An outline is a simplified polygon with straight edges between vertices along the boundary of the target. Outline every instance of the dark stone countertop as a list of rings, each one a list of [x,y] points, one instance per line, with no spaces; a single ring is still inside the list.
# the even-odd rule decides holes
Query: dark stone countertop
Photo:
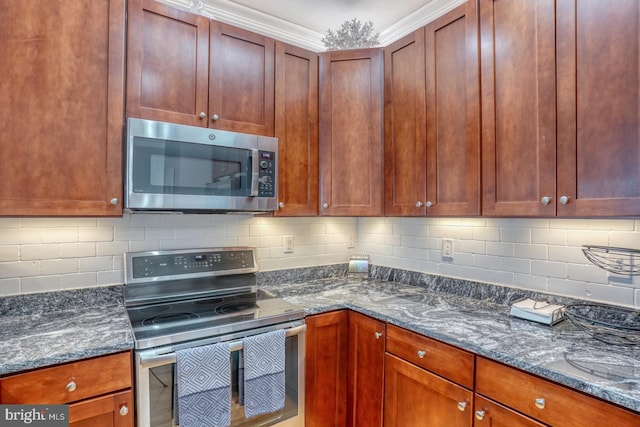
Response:
[[[121,286],[12,296],[0,298],[0,376],[48,366],[132,349],[134,345],[133,337],[123,302]]]
[[[614,346],[602,343],[566,319],[552,327],[509,316],[510,303],[525,296],[556,303],[574,302],[553,295],[523,294],[523,290],[489,285],[405,272],[400,276],[397,271],[385,271],[382,275],[386,279],[411,281],[419,286],[404,284],[396,281],[350,278],[345,276],[322,279],[311,278],[301,283],[273,274],[262,281],[260,288],[264,291],[304,307],[308,315],[344,308],[348,308],[390,323],[540,376],[630,409],[640,412],[640,346]]]

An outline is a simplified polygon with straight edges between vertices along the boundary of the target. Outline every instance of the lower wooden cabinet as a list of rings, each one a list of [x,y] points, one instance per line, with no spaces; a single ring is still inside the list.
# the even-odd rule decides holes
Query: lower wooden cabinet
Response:
[[[133,427],[134,402],[132,390],[111,394],[70,405],[69,410],[69,427]]]
[[[307,331],[306,345],[305,388],[305,426],[310,427],[341,427],[346,426],[347,384],[347,375],[348,327],[349,313],[346,309],[307,317],[306,321]]]
[[[472,404],[473,398],[473,392],[443,378],[392,355],[387,353],[385,359],[384,427],[428,426],[433,427],[471,427],[473,420]]]
[[[573,390],[563,386],[521,371],[481,357],[477,357],[476,366],[476,393],[489,398],[546,424],[557,426],[586,427],[598,426],[635,427],[640,426],[640,415],[631,412]]]
[[[474,402],[475,414],[474,427],[481,427],[488,426],[491,427],[544,427],[545,425],[497,403],[476,395]]]
[[[349,345],[348,360],[349,364],[348,375],[347,406],[347,426],[373,427],[382,425],[384,378],[385,331],[386,327],[385,323],[367,316],[351,311],[349,315]]]
[[[128,351],[35,370],[0,378],[0,404],[69,404],[70,427],[133,427],[134,419],[134,402],[132,388],[132,353]]]

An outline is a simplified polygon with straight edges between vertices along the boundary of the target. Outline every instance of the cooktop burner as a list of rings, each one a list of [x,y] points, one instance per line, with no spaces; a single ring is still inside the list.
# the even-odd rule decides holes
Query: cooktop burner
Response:
[[[254,248],[216,248],[200,250],[133,253],[125,253],[125,299],[137,349],[144,349],[240,332],[304,318],[303,308],[258,291],[256,285]]]

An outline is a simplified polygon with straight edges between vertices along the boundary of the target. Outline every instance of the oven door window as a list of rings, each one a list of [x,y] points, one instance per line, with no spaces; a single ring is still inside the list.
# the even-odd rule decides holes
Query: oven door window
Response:
[[[163,140],[157,140],[139,137],[133,139],[133,193],[162,194],[219,196],[234,196],[249,197],[251,192],[251,150]]]
[[[285,405],[283,409],[274,413],[266,414],[246,419],[244,413],[244,407],[241,403],[238,384],[239,378],[239,352],[235,351],[231,353],[232,381],[231,427],[245,427],[272,426],[299,416],[298,400],[299,396],[299,376],[298,366],[301,362],[298,356],[299,336],[291,336],[286,338],[285,387]],[[175,364],[161,366],[150,368],[149,388],[151,427],[178,427],[173,420],[173,413],[175,401]]]

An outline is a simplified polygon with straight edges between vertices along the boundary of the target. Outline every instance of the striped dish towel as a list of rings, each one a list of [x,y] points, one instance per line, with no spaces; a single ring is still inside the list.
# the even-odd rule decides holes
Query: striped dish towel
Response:
[[[285,394],[285,343],[286,337],[284,329],[249,337],[243,339],[245,376],[244,381],[245,418],[250,418],[262,414],[275,412],[284,408]]]
[[[197,347],[176,351],[176,377],[178,396],[178,410],[174,414],[174,422],[182,427],[226,427],[230,425],[231,413],[231,375],[230,352],[228,343],[220,343],[212,345]]]

